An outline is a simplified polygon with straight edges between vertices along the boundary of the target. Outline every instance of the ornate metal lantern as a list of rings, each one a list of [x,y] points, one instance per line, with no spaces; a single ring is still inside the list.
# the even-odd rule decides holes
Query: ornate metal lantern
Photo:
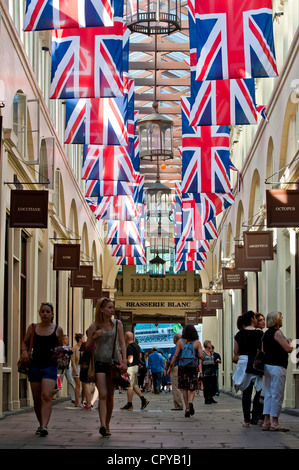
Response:
[[[127,8],[126,15],[128,28],[132,31],[149,35],[160,34],[164,34],[168,35],[181,28],[180,9],[181,9],[180,0],[137,0],[134,2],[127,2]]]

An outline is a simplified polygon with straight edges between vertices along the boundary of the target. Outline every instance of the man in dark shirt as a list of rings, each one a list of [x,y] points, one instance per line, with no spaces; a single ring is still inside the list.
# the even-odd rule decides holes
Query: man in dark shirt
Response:
[[[141,410],[145,409],[149,402],[150,401],[146,400],[138,386],[138,375],[140,354],[141,350],[137,343],[134,342],[133,332],[127,332],[125,335],[125,339],[127,346],[127,371],[130,378],[130,386],[127,390],[127,404],[120,409],[133,410],[133,406],[132,403],[134,392],[140,397],[141,401]]]

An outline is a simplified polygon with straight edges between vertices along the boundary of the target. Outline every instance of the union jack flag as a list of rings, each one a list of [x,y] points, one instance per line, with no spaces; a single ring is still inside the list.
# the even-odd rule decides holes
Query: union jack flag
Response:
[[[145,249],[143,245],[111,245],[112,250],[111,254],[113,255],[111,256],[124,257],[145,257]]]
[[[122,21],[116,23],[113,27],[105,28],[63,29],[54,31],[52,38],[52,57],[50,98],[55,99],[61,98],[65,99],[84,98],[119,97],[124,95],[127,83],[129,48],[128,31]]]
[[[196,261],[200,260],[201,261],[205,261],[207,258],[207,254],[204,252],[194,253],[196,252],[190,253],[185,252],[181,252],[177,254],[176,253],[175,260],[176,262],[185,261]]]
[[[191,271],[200,270],[204,269],[204,262],[199,260],[195,260],[197,261],[184,261],[176,262],[175,265],[174,270],[175,272],[184,271]]]
[[[65,137],[65,143],[72,144],[86,144],[109,145],[127,146],[129,142],[127,128],[127,95],[121,98],[108,98],[78,99],[80,100],[70,99],[66,100]]]
[[[87,203],[92,211],[93,212],[95,212],[97,208],[97,201],[94,199],[89,198],[85,198]]]
[[[256,108],[259,113],[263,118],[267,122],[269,122],[269,120],[266,113],[266,106],[264,105],[257,105]]]
[[[25,13],[24,26],[24,31],[44,30],[48,30],[68,28],[82,28],[96,26],[113,26],[115,21],[123,18],[123,0],[27,0]]]
[[[205,240],[200,241],[198,240],[187,241],[183,242],[180,238],[175,238],[175,247],[176,253],[191,253],[206,252],[210,251],[210,245],[209,241]]]
[[[213,193],[182,193],[182,210],[183,212],[189,209],[191,203],[191,207],[196,204],[202,218],[203,224],[205,224],[209,221],[213,219],[218,215],[224,211],[234,203],[234,198],[232,193],[225,193],[221,194]]]
[[[182,211],[182,224],[177,226],[177,230],[175,236],[180,236],[181,241],[185,242],[191,240],[202,240],[217,239],[218,235],[216,227],[216,218],[211,219],[205,223],[202,215],[200,211],[200,206],[197,205],[194,199],[190,197],[190,200],[187,206],[187,200],[185,199],[186,204]]]
[[[110,219],[107,223],[108,227],[107,228],[107,238],[106,243],[114,245],[118,244],[125,245],[141,245],[142,242],[139,230],[138,224],[133,221],[110,221]]]
[[[189,0],[190,56],[191,69],[196,70],[196,80],[213,80],[235,78],[273,77],[278,75],[275,56],[273,33],[272,6],[272,0],[241,0],[237,1],[227,0],[214,0],[213,2],[193,0]]]
[[[134,149],[133,145],[126,147],[108,145],[108,146],[85,145],[83,149],[83,156],[82,179],[85,180],[103,180],[126,181],[135,182],[135,172],[129,152],[133,153]]]
[[[133,183],[125,181],[88,180],[87,180],[85,184],[85,197],[112,196],[120,196],[122,195],[133,196],[134,186],[133,188]]]
[[[116,263],[118,265],[146,265],[146,258],[144,257],[119,257]]]
[[[257,112],[255,100],[255,88],[254,79],[240,79],[204,81],[195,81],[194,76],[195,72],[191,72],[191,83],[190,116],[189,126],[233,125],[257,124]]]
[[[96,219],[113,220],[138,220],[138,214],[133,197],[131,196],[105,196],[98,198],[98,203],[97,208],[94,214],[95,214]]]
[[[189,126],[190,110],[190,98],[181,97],[182,111],[182,146],[183,150],[182,163],[182,178],[181,189],[182,193],[189,193],[193,192],[204,193],[231,193],[230,174],[229,132],[229,126],[200,126],[202,127]]]

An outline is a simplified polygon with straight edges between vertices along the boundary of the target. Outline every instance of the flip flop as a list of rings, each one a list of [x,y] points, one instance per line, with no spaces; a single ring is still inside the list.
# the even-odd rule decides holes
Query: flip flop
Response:
[[[265,427],[263,424],[262,429],[264,431],[269,431],[270,429],[270,425],[266,425]]]
[[[274,431],[282,432],[286,432],[290,431],[290,428],[285,427],[280,425],[276,426],[270,426],[269,431],[276,432]]]

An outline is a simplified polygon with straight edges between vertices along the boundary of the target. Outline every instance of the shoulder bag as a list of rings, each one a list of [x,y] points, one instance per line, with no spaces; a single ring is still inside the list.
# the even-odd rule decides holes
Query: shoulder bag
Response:
[[[130,385],[130,381],[129,377],[127,373],[123,371],[119,363],[114,361],[114,357],[115,347],[117,335],[118,324],[118,320],[116,320],[116,326],[115,324],[116,329],[112,354],[110,366],[110,376],[112,381],[115,385],[120,387],[124,389],[128,388]]]
[[[31,361],[31,356],[33,344],[33,339],[36,325],[32,323],[32,332],[31,336],[30,341],[28,352],[29,360],[24,360],[21,356],[17,364],[18,372],[19,373],[23,374],[28,375],[30,367]]]

